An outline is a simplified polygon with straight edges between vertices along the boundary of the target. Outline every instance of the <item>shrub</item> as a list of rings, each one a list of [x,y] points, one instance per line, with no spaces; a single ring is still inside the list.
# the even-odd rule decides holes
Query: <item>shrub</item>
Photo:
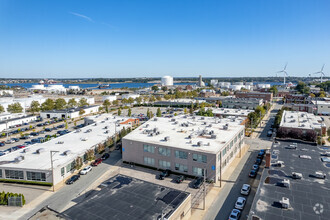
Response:
[[[52,183],[44,182],[32,181],[22,180],[6,179],[0,179],[0,182],[15,183],[22,184],[37,185],[48,186],[52,186]]]

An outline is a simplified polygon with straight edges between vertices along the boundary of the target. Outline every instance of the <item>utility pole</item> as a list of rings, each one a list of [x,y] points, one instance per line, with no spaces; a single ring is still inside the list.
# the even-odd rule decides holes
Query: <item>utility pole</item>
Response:
[[[204,180],[203,187],[204,185],[203,190],[203,198],[204,196],[203,203],[203,210],[205,210],[206,202],[206,186],[205,188],[206,182],[206,169],[203,169]]]
[[[56,153],[60,151],[50,151],[51,164],[52,176],[52,189],[54,193],[55,191],[54,184],[55,186],[54,181],[54,176],[53,161],[53,153]]]
[[[219,181],[220,183],[220,189],[222,186],[222,182],[221,184],[222,180],[222,153],[220,150],[220,177],[219,175],[220,179]]]

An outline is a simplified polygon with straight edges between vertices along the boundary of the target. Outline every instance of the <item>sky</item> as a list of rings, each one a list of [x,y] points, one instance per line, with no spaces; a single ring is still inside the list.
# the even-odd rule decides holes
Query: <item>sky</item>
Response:
[[[159,77],[167,74],[176,77],[196,77],[200,75],[207,77],[227,77],[262,76],[267,77],[276,76],[276,72],[282,70],[286,62],[288,75],[306,77],[311,73],[318,72],[325,63],[324,73],[328,76],[330,71],[330,1],[326,0],[175,0],[93,0],[87,1],[79,0],[0,0],[0,78],[85,78],[102,77],[107,78],[130,77]]]

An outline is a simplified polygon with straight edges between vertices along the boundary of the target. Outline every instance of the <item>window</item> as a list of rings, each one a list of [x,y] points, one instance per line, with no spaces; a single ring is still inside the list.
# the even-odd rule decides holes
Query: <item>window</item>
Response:
[[[226,154],[226,149],[225,147],[222,151],[222,156],[225,156]]]
[[[155,163],[154,158],[144,157],[144,163],[145,165],[154,166]]]
[[[44,181],[44,182],[46,181],[46,177],[45,173],[37,172],[30,172],[28,171],[26,172],[27,176],[27,180],[40,181]]]
[[[66,167],[66,171],[67,173],[73,170],[75,166],[75,161],[73,161],[73,162],[67,165]]]
[[[149,145],[144,145],[144,152],[154,153],[154,147]]]
[[[231,149],[233,145],[233,141],[231,141],[230,144],[230,149]]]
[[[237,140],[237,136],[235,136],[234,141],[236,144]]]
[[[159,167],[166,169],[170,169],[171,167],[171,163],[167,161],[159,160]]]
[[[175,157],[178,158],[183,159],[187,159],[188,157],[188,153],[187,152],[179,151],[175,151]]]
[[[65,172],[65,168],[63,166],[61,169],[61,176],[64,176]]]
[[[2,170],[0,168],[0,178],[2,178]]]
[[[199,162],[207,163],[207,156],[206,155],[194,154],[193,155],[193,160]]]
[[[196,167],[193,167],[193,174],[197,176],[203,176],[204,170],[204,169]]]
[[[160,155],[166,156],[170,157],[171,155],[171,150],[166,148],[161,147],[160,146],[158,150]]]
[[[24,179],[24,176],[23,171],[11,170],[5,170],[5,174],[7,179]]]
[[[220,161],[221,157],[221,153],[219,153],[218,156],[218,161]]]
[[[181,172],[188,172],[188,168],[187,165],[184,165],[177,163],[175,165],[175,170],[177,170]]]

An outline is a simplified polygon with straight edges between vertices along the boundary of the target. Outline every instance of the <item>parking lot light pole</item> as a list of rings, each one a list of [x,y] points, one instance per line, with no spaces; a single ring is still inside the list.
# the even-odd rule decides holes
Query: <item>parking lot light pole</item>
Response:
[[[50,151],[51,164],[52,176],[52,188],[53,192],[55,192],[54,183],[54,176],[53,161],[53,153],[57,153],[60,151]]]

